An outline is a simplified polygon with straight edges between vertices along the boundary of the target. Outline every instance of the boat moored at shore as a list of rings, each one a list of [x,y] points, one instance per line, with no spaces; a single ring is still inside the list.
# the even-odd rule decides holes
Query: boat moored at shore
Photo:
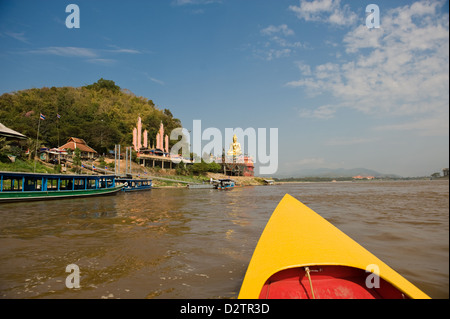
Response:
[[[44,200],[77,197],[96,196],[114,194],[122,189],[123,185],[116,185],[115,179],[115,175],[77,175],[55,174],[24,173],[18,172],[0,172],[0,203],[7,202],[14,202],[34,200]]]
[[[215,188],[220,190],[224,190],[231,189],[235,187],[235,181],[231,179],[220,179],[216,181],[215,182]]]
[[[120,179],[116,179],[116,183],[119,184],[123,185],[122,191],[128,192],[135,191],[141,191],[148,190],[152,189],[152,180],[150,179],[143,179],[123,178],[118,178]]]

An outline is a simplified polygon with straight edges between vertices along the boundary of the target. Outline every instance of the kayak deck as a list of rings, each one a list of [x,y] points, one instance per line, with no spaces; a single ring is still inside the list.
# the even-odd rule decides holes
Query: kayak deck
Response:
[[[260,294],[259,299],[406,299],[407,297],[400,291],[387,282],[380,278],[380,289],[371,289],[367,288],[366,283],[367,273],[360,269],[342,266],[309,266],[310,275],[309,279],[304,267],[298,267],[281,271],[273,275],[267,280],[262,289]]]
[[[340,298],[373,299],[381,298],[392,299],[397,298],[428,299],[428,296],[402,276],[314,211],[287,193],[278,205],[267,224],[258,242],[245,275],[238,298],[243,299],[272,298],[282,299],[297,298],[336,299]]]

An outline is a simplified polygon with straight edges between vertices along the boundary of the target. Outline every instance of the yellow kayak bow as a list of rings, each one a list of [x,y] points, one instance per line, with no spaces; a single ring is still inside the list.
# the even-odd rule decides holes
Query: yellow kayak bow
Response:
[[[425,299],[429,297],[407,280],[371,253],[312,210],[291,196],[287,194],[278,205],[266,226],[258,243],[248,267],[239,295],[239,299],[276,298],[280,299],[291,298],[330,298],[334,299],[341,298],[373,299],[378,298],[413,298]]]

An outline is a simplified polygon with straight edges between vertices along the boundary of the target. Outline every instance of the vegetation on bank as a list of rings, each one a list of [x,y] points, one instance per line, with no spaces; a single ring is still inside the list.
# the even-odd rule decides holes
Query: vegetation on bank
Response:
[[[157,174],[164,178],[164,179],[165,180],[153,179],[153,186],[156,187],[186,187],[187,183],[191,183],[200,184],[209,182],[209,178],[206,176],[195,176],[191,175],[187,176],[183,175],[175,175]],[[173,181],[169,181],[166,179],[173,179]],[[182,181],[186,183],[181,183],[177,181]]]
[[[195,163],[191,165],[187,165],[186,166],[184,162],[182,162],[177,166],[176,170],[176,174],[181,176],[194,175],[201,176],[205,176],[207,172],[215,173],[219,173],[222,169],[221,165],[215,162],[207,163],[202,159],[200,163]]]
[[[0,171],[19,172],[34,172],[34,165],[35,165],[34,161],[28,160],[16,159],[15,162],[4,162],[0,161]],[[35,173],[58,173],[53,165],[43,165],[40,161],[36,161],[36,168]]]
[[[81,87],[53,87],[35,88],[9,93],[5,93],[0,96],[0,119],[4,125],[25,135],[31,140],[29,149],[32,153],[36,149],[33,145],[36,139],[40,114],[45,115],[45,120],[40,122],[39,137],[39,146],[56,147],[64,144],[70,136],[84,139],[88,144],[100,154],[106,154],[108,150],[113,150],[115,144],[132,145],[132,130],[136,124],[138,116],[141,116],[143,129],[148,129],[149,145],[156,144],[156,135],[162,121],[167,132],[181,126],[181,121],[173,116],[169,109],[162,110],[156,107],[152,100],[136,96],[128,90],[120,88],[111,80],[100,79],[95,83]]]

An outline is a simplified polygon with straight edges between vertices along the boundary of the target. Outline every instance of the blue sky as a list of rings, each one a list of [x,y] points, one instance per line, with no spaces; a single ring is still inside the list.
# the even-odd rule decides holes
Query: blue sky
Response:
[[[202,120],[202,127],[233,128],[279,128],[279,174],[292,174],[305,169],[324,167],[333,168],[349,168],[362,167],[405,176],[428,175],[449,166],[449,13],[448,1],[429,1],[259,0],[243,0],[59,1],[19,1],[1,0],[0,8],[0,94],[33,87],[70,86],[77,87],[92,83],[103,77],[136,94],[151,99],[161,108],[168,108],[190,130],[194,119]],[[380,29],[367,29],[365,8],[371,2],[380,7]],[[66,28],[66,5],[76,3],[80,9],[80,29]]]

